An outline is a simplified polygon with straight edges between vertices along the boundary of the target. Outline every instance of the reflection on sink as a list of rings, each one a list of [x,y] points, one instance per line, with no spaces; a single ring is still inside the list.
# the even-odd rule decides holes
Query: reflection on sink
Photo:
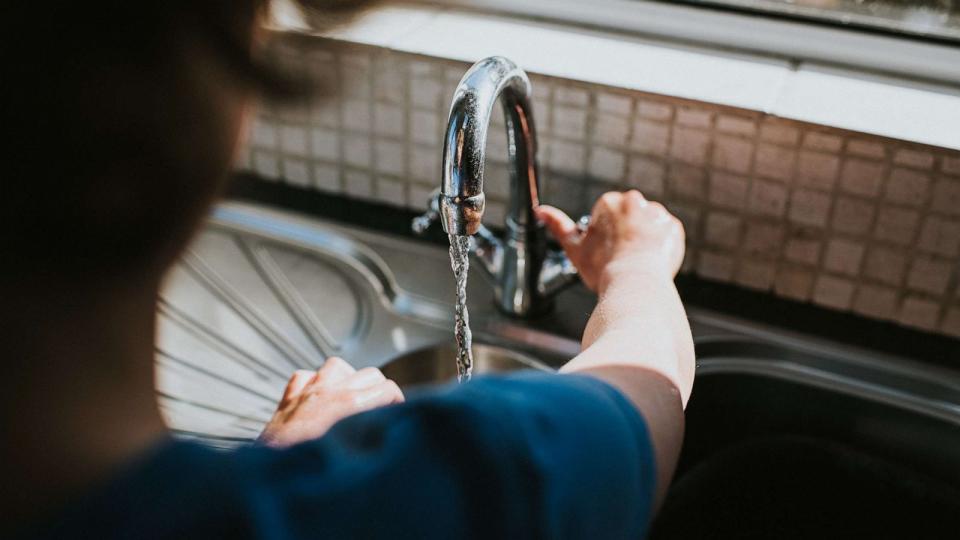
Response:
[[[455,380],[457,373],[455,359],[456,355],[455,344],[445,344],[420,349],[403,355],[391,361],[381,368],[385,376],[395,381],[402,388],[420,385],[441,383]],[[545,364],[518,352],[495,346],[480,344],[473,344],[474,375],[508,372],[525,369],[533,369],[551,371]]]

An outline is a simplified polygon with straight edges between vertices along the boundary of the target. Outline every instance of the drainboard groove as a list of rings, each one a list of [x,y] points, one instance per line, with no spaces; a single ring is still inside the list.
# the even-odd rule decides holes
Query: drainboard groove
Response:
[[[207,376],[234,388],[241,390],[268,403],[273,404],[276,400],[275,396],[269,396],[248,386],[225,377],[221,374],[215,373],[193,364],[156,347],[155,352],[166,359],[187,369]]]
[[[311,367],[310,355],[301,350],[287,340],[283,334],[275,329],[255,308],[245,301],[242,295],[234,289],[195,253],[189,251],[181,258],[184,265],[200,282],[204,286],[235,312],[260,335],[285,356],[292,366],[296,368],[307,368]]]
[[[259,244],[252,244],[238,237],[237,241],[255,269],[261,276],[297,323],[312,341],[315,346],[325,357],[329,357],[340,348],[335,339],[327,332],[322,323],[315,315],[312,310],[287,277],[266,248]]]
[[[222,336],[208,328],[166,301],[161,297],[158,302],[158,309],[173,322],[177,324],[183,329],[207,343],[238,363],[262,375],[264,373],[256,368],[264,370],[282,380],[286,380],[290,375],[289,371],[281,371],[275,366],[265,362],[249,354]]]

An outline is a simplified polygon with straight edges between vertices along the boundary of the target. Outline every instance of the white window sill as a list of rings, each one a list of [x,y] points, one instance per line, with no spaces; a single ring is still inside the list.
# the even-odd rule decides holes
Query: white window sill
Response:
[[[960,150],[960,86],[926,84],[906,79],[884,78],[848,70],[822,67],[809,62],[793,62],[674,44],[585,29],[569,25],[534,22],[514,17],[476,13],[441,7],[413,5],[382,8],[366,15],[351,26],[325,35],[329,37],[406,52],[470,62],[495,54],[509,57],[529,72],[767,113],[784,118],[929,145]],[[280,16],[277,21],[281,29],[298,30],[296,19]]]

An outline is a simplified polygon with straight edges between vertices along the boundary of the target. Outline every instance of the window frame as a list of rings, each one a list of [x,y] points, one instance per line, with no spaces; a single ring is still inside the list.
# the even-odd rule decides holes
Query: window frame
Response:
[[[798,20],[790,20],[763,14],[720,10],[709,7],[635,0],[446,0],[427,0],[422,3],[519,16],[534,20],[545,21],[715,48],[790,61],[851,69],[960,87],[960,46],[905,35],[901,36]]]

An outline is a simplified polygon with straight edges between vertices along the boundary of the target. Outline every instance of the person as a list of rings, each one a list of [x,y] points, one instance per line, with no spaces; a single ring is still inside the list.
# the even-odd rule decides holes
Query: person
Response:
[[[694,374],[693,345],[684,310],[673,283],[684,253],[683,226],[660,205],[635,192],[604,194],[593,208],[591,227],[582,234],[562,211],[542,205],[537,214],[563,247],[599,300],[583,335],[582,351],[556,374],[530,373],[483,377],[405,398],[377,369],[354,370],[343,360],[329,359],[317,372],[295,372],[259,442],[227,453],[170,437],[154,394],[155,306],[165,273],[196,231],[228,176],[256,97],[294,91],[296,86],[264,59],[261,24],[268,0],[159,1],[88,3],[9,2],[4,5],[2,119],[8,142],[3,145],[4,192],[0,199],[0,243],[5,251],[0,273],[0,335],[6,370],[0,386],[3,443],[0,452],[0,538],[641,538],[669,482],[683,434],[683,408],[691,393]],[[313,0],[319,24],[341,23],[363,5],[345,0]]]

